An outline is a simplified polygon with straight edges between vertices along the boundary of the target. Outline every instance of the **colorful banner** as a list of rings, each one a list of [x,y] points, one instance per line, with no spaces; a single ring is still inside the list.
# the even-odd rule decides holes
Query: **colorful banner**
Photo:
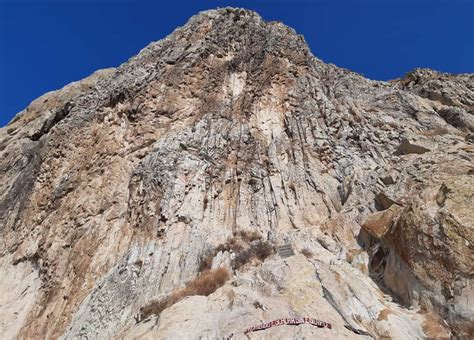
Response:
[[[245,330],[244,334],[251,332],[262,330],[277,326],[284,325],[291,325],[310,324],[317,327],[321,328],[325,327],[329,329],[333,328],[329,323],[314,319],[304,317],[302,318],[286,318],[274,320],[270,322],[255,326],[249,328]]]

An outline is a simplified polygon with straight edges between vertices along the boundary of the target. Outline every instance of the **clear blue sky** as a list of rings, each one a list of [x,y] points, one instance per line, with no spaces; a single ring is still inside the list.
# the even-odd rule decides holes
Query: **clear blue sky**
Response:
[[[135,54],[150,42],[163,38],[176,27],[183,25],[190,16],[201,10],[231,5],[257,10],[266,20],[279,20],[292,27],[305,36],[314,54],[323,60],[362,73],[369,78],[386,80],[396,78],[416,67],[428,67],[447,72],[459,73],[474,72],[474,0],[288,0],[216,1],[196,0],[152,1],[112,0],[52,1],[0,0],[0,126],[5,125],[16,113],[24,108],[35,98],[48,91],[60,88],[70,82],[83,78],[98,69],[119,65]]]

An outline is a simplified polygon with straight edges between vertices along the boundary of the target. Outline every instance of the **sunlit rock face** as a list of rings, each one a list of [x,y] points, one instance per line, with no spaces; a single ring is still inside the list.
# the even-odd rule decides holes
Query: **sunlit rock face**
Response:
[[[449,75],[430,70],[415,70],[402,79],[386,82],[369,80],[357,74],[323,62],[312,55],[303,38],[281,23],[263,21],[255,12],[228,8],[202,12],[162,41],[152,43],[119,68],[99,71],[87,78],[36,99],[0,132],[0,338],[141,338],[325,338],[388,337],[402,339],[429,337],[467,336],[473,333],[473,224],[473,131],[474,75]],[[231,278],[207,297],[188,288],[206,269],[226,267]],[[332,324],[330,329],[307,324],[277,326],[244,335],[245,329],[279,318],[311,317]],[[144,316],[144,307],[183,291],[192,292],[157,312]],[[273,250],[288,244],[295,255],[284,256]]]

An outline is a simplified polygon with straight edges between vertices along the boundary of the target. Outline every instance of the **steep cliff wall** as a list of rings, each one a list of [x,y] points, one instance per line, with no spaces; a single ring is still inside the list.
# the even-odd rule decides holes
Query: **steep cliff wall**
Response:
[[[229,8],[202,12],[166,38],[150,45],[118,68],[99,71],[87,78],[37,99],[0,132],[0,338],[168,338],[227,337],[244,338],[244,329],[276,318],[311,317],[331,323],[331,329],[307,325],[274,327],[247,335],[272,338],[303,337],[351,338],[368,336],[402,338],[466,335],[473,331],[472,283],[473,269],[473,116],[474,86],[473,75],[448,75],[429,70],[417,70],[393,82],[374,81],[314,58],[302,37],[281,23],[264,21],[252,11]],[[228,282],[206,297],[189,288],[209,268],[225,267],[230,275]],[[291,245],[295,255],[283,258],[274,250],[283,245]],[[164,309],[156,307],[160,301],[169,301]]]

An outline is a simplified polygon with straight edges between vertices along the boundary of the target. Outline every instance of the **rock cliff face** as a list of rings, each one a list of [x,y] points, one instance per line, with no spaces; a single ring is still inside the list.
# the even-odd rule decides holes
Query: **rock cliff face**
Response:
[[[313,57],[302,37],[281,23],[263,21],[255,12],[229,8],[202,12],[164,39],[150,45],[118,68],[99,71],[85,79],[38,98],[0,132],[0,338],[216,338],[229,337],[245,339],[244,329],[279,318],[310,317],[330,323],[332,328],[319,328],[308,324],[279,326],[246,335],[252,338],[340,338],[389,337],[403,339],[427,337],[467,336],[474,332],[473,282],[474,204],[473,151],[474,75],[447,75],[430,70],[416,70],[392,82],[373,81]],[[197,285],[221,267],[229,272],[229,279],[205,293]],[[274,251],[290,244],[290,254]]]

